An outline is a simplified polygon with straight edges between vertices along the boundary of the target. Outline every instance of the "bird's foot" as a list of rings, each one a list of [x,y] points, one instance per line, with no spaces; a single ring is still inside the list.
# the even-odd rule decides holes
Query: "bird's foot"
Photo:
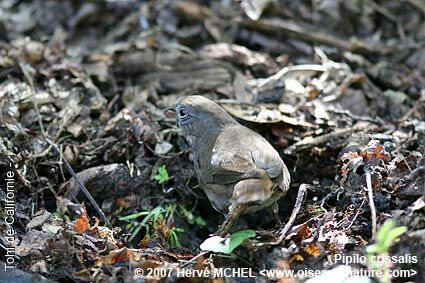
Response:
[[[224,238],[225,237],[229,234],[226,229],[223,228],[222,230],[223,225],[221,225],[213,235],[215,236],[219,236]]]
[[[282,229],[284,226],[284,225],[280,220],[280,218],[278,222],[277,220],[275,225],[271,230],[271,232],[275,233],[279,233]]]
[[[215,235],[217,235],[223,237],[227,235],[230,231],[239,217],[245,210],[247,206],[247,204],[243,204],[241,205],[237,205],[231,209],[229,213],[225,218],[224,222],[223,223],[215,233]]]
[[[257,230],[256,233],[258,237],[259,235],[260,241],[261,242],[272,242],[277,240],[278,238],[279,240],[279,235],[278,231],[272,230]]]
[[[215,235],[222,237],[228,236],[230,228],[233,226],[233,217],[230,216],[232,215],[228,215],[222,224],[214,234]]]
[[[270,230],[256,230],[256,234],[260,236],[273,236],[274,234],[274,232]]]

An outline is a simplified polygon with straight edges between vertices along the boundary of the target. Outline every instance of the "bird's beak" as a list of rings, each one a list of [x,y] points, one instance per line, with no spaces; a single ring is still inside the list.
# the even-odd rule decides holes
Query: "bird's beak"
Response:
[[[175,118],[176,112],[174,108],[169,108],[165,110],[164,113],[166,117],[171,118]]]

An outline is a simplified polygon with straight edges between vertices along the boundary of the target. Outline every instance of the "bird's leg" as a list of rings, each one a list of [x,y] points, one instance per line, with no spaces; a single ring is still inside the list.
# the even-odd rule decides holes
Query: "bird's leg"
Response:
[[[280,219],[279,214],[279,207],[277,201],[270,206],[270,210],[274,218],[276,223],[275,226],[277,228],[279,228],[283,226],[283,224]]]
[[[215,233],[217,235],[221,236],[225,236],[229,231],[232,227],[235,221],[242,215],[245,210],[247,206],[248,205],[242,204],[240,205],[236,205],[229,213],[225,218],[225,219],[223,223],[220,227]]]
[[[282,227],[284,225],[283,224],[280,219],[278,212],[279,212],[279,208],[277,202],[275,202],[267,209],[270,211],[274,218],[276,223],[274,228],[272,230],[266,231],[262,230],[258,230],[256,231],[257,235],[264,237],[268,239],[274,239],[273,241],[277,239],[278,237],[278,233]]]

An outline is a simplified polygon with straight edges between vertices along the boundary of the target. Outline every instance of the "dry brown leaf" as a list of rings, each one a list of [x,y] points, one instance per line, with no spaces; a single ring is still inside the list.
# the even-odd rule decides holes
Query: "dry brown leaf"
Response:
[[[291,264],[295,262],[304,262],[304,258],[303,256],[299,254],[294,254],[296,255],[292,255],[289,259],[289,261],[288,259],[289,264]]]
[[[310,255],[311,255],[315,257],[319,257],[321,254],[321,250],[319,246],[316,243],[312,243],[303,249],[303,251]]]
[[[74,227],[74,231],[78,233],[83,233],[87,232],[90,228],[90,225],[89,220],[85,211],[81,215],[76,221]]]
[[[127,248],[124,248],[116,254],[112,259],[112,263],[115,264],[121,262],[126,262],[130,261],[135,258],[134,257]]]
[[[380,159],[386,161],[390,161],[391,157],[389,153],[385,150],[384,146],[381,145],[379,141],[375,140],[371,140],[365,148],[363,148],[360,155],[364,158],[369,161],[373,158]]]
[[[113,250],[107,255],[99,257],[94,265],[98,266],[105,265],[109,265],[121,262],[134,261],[139,261],[141,257],[140,254],[141,256],[140,250],[136,249],[129,249],[125,247],[124,247],[120,249]]]
[[[290,233],[293,235],[292,240],[295,242],[300,242],[305,239],[309,238],[312,234],[312,230],[305,223],[298,226],[296,230],[297,231]]]
[[[353,152],[349,151],[351,152],[345,153],[342,155],[341,160],[343,162],[343,166],[341,167],[340,172],[342,176],[340,183],[342,185],[346,180],[350,171],[354,170],[359,166],[363,164],[363,157],[359,156],[358,152]]]

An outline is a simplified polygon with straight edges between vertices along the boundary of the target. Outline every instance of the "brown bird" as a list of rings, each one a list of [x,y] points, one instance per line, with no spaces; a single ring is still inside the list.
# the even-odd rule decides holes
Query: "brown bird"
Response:
[[[277,201],[288,191],[290,183],[290,173],[278,153],[267,140],[257,133],[240,124],[234,119],[218,104],[202,96],[195,95],[185,97],[176,102],[174,109],[176,118],[183,135],[193,149],[193,162],[200,186],[205,192],[209,200],[215,209],[225,215],[225,220],[216,233],[224,236],[232,226],[237,218],[242,214],[254,212],[264,208],[269,208],[274,215],[277,225],[281,225],[278,213]]]

